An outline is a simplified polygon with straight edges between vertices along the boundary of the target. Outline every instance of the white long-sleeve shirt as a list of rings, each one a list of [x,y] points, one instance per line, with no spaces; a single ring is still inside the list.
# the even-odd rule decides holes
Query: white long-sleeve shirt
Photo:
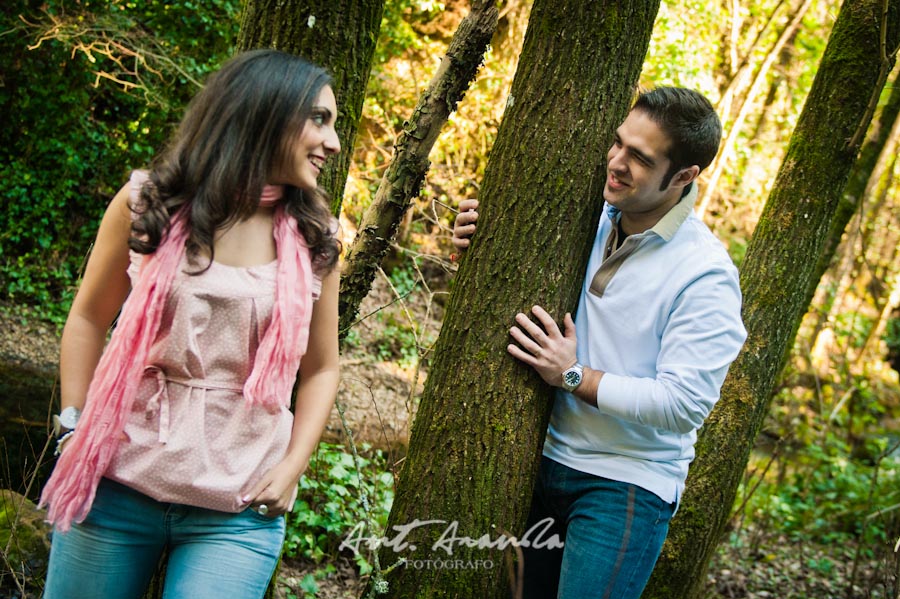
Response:
[[[558,388],[543,452],[545,456],[580,471],[640,486],[675,504],[679,500],[694,452],[696,432],[717,401],[721,385],[747,334],[741,320],[741,296],[737,271],[724,247],[692,211],[697,186],[650,230],[627,238],[622,246],[604,259],[607,241],[619,215],[614,208],[601,218],[576,315],[577,355],[580,363],[604,372],[597,391],[597,407],[591,406]]]

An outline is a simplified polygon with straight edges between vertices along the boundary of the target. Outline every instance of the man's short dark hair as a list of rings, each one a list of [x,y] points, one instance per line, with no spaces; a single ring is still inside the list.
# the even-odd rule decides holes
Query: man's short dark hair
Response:
[[[722,133],[722,126],[719,118],[709,100],[697,91],[675,87],[657,87],[657,88],[640,92],[632,109],[641,111],[660,127],[663,132],[671,139],[671,145],[667,155],[672,163],[663,181],[661,189],[665,189],[674,175],[682,169],[696,164],[702,172],[712,161],[718,150]]]

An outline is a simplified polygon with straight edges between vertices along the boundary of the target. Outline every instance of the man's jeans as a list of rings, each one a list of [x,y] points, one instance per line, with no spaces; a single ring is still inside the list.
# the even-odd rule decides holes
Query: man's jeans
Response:
[[[169,549],[163,597],[169,599],[257,599],[263,596],[280,554],[285,532],[284,517],[266,518],[250,509],[234,514],[183,505],[158,502],[124,485],[102,478],[90,512],[83,523],[73,525],[67,533],[53,532],[44,599],[140,599],[157,567],[159,558],[165,546]]]
[[[555,533],[565,544],[564,549],[524,549],[524,595],[526,599],[636,599],[640,597],[660,553],[675,506],[664,501],[654,494],[634,485],[611,480],[574,470],[542,456],[541,468],[534,493],[528,525],[529,529],[545,518],[553,518],[554,526],[541,536],[546,539]]]

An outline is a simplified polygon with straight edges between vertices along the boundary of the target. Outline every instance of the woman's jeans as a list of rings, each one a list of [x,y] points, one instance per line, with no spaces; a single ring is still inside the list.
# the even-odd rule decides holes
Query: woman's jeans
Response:
[[[611,480],[574,470],[543,456],[527,528],[531,529],[544,519],[551,518],[554,524],[541,536],[545,540],[556,534],[565,544],[564,549],[524,548],[524,596],[529,599],[639,599],[661,550],[675,505],[664,501],[654,494],[635,485]]]
[[[102,478],[90,513],[82,524],[74,524],[67,533],[54,532],[44,598],[49,599],[140,599],[147,587],[164,549],[169,548],[163,595],[164,599],[257,599],[263,597],[280,555],[285,533],[284,517],[267,518],[250,509],[234,514],[183,505],[158,502],[128,487]]]

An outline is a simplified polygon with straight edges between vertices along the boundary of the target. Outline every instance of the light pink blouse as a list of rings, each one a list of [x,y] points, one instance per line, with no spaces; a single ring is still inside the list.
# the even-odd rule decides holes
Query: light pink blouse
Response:
[[[239,512],[247,506],[240,498],[285,456],[294,420],[287,404],[271,412],[260,406],[247,407],[242,395],[242,386],[249,375],[260,339],[270,322],[274,302],[277,262],[251,267],[233,267],[214,262],[204,274],[191,276],[184,272],[198,270],[184,259],[172,287],[139,390],[124,430],[125,437],[105,475],[159,501],[192,505],[227,512]],[[142,256],[133,253],[129,274],[134,285]],[[318,299],[322,280],[314,278],[313,300]]]

